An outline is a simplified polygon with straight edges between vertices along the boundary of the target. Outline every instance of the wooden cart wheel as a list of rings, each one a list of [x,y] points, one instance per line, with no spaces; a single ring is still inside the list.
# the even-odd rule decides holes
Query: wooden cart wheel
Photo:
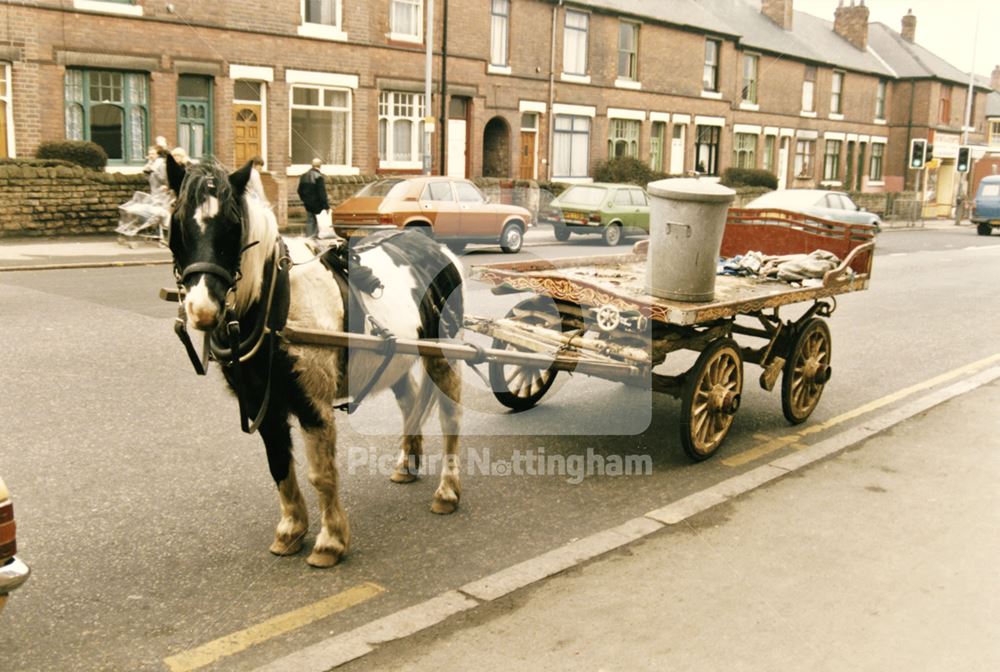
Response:
[[[692,460],[702,461],[714,454],[727,435],[740,404],[743,381],[743,364],[739,346],[731,338],[720,338],[713,341],[707,346],[685,378],[682,399],[681,434],[682,445]]]
[[[490,384],[495,397],[500,403],[516,412],[527,410],[536,405],[553,385],[558,371],[548,367],[528,367],[491,360],[488,367]],[[552,302],[541,302],[537,299],[527,299],[516,306],[507,313],[507,318],[515,318],[527,324],[543,326],[553,329],[569,330],[566,317],[561,314]],[[492,349],[521,351],[521,349],[499,338],[494,338],[492,345]],[[517,316],[526,309],[530,309],[534,314]]]
[[[832,347],[830,330],[824,320],[817,318],[811,318],[803,325],[790,350],[783,370],[782,391],[782,409],[787,420],[792,424],[800,424],[808,418],[817,406],[825,386],[830,378]]]

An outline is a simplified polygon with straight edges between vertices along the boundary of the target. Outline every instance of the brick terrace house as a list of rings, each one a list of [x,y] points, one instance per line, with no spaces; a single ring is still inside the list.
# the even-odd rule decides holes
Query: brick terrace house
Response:
[[[785,187],[831,186],[860,191],[892,191],[914,186],[905,162],[909,138],[932,137],[937,151],[952,147],[964,115],[964,75],[914,43],[915,17],[904,17],[901,34],[869,21],[865,4],[840,6],[831,22],[794,10],[792,0],[673,0],[669,1],[436,0],[434,22],[433,170],[453,175],[573,181],[590,179],[595,164],[611,156],[632,155],[665,172],[717,175],[728,166],[765,168]],[[151,139],[161,134],[196,158],[212,155],[232,167],[259,153],[277,182],[279,209],[314,155],[324,159],[324,173],[345,175],[420,172],[423,149],[425,0],[37,0],[0,6],[0,156],[31,155],[42,140],[87,138],[107,148],[111,171],[139,171]],[[986,85],[976,89],[973,142],[985,143]],[[951,183],[946,166],[953,156],[942,154],[934,187],[942,195]]]

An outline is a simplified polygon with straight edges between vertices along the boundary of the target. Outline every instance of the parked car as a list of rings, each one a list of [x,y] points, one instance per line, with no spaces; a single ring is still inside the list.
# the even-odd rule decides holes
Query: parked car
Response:
[[[971,221],[977,225],[977,234],[982,235],[990,235],[993,229],[1000,226],[1000,174],[983,177],[977,189]]]
[[[332,224],[335,232],[342,237],[357,237],[367,235],[375,231],[396,228],[414,228],[442,241],[458,252],[468,243],[497,243],[505,253],[516,253],[521,249],[525,230],[531,219],[531,212],[515,205],[493,204],[468,180],[437,176],[412,178],[388,178],[371,183],[332,210]]]
[[[837,191],[809,189],[780,189],[765,194],[753,200],[745,206],[746,209],[785,210],[810,215],[814,217],[849,224],[860,224],[874,226],[877,232],[881,230],[881,221],[878,215],[867,211],[859,206],[845,193]]]
[[[10,499],[8,491],[2,479],[0,479],[0,612],[4,608],[9,594],[22,585],[28,578],[30,571],[27,565],[16,556],[16,528],[13,505]]]
[[[573,234],[601,234],[605,245],[616,246],[629,234],[649,233],[649,197],[641,187],[625,184],[589,183],[571,186],[551,202],[540,216],[540,220],[552,224],[556,240],[565,241]]]

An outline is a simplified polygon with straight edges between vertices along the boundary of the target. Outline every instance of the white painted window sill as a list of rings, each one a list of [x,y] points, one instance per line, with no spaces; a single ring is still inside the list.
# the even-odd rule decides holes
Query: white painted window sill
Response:
[[[417,161],[379,161],[379,169],[384,170],[423,170],[423,162],[419,160]]]
[[[842,187],[842,182],[840,181],[828,180],[824,180],[819,184],[826,187]]]
[[[722,91],[707,91],[703,90],[700,95],[703,98],[718,100],[722,99]]]
[[[560,80],[567,83],[590,84],[592,78],[588,75],[583,75],[567,73],[563,72],[560,76]]]
[[[390,41],[410,43],[418,45],[423,44],[422,36],[410,34],[405,34],[393,33],[389,32],[387,36]]]
[[[831,113],[828,116],[829,120],[842,121],[844,120],[844,115],[842,114]]]
[[[744,102],[741,102],[739,106],[740,110],[749,111],[759,111],[760,107],[758,103]]]
[[[868,186],[878,186],[880,187],[885,185],[885,181],[870,181],[866,182],[867,187]]]
[[[642,87],[641,82],[633,80],[623,79],[616,79],[613,85],[617,88],[633,90],[641,90]]]
[[[114,14],[130,16],[143,16],[143,8],[139,5],[127,4],[97,0],[73,0],[73,7],[75,10],[110,14]]]
[[[144,165],[134,165],[130,166],[124,165],[108,165],[104,170],[108,173],[130,175],[141,174],[144,169]]]
[[[874,118],[873,123],[877,125],[887,125],[887,120],[885,119],[875,119]]]
[[[512,74],[512,70],[510,66],[497,65],[493,64],[487,64],[487,73],[490,74],[503,75],[508,76]]]
[[[337,176],[340,175],[360,175],[360,169],[356,167],[350,166],[323,165],[320,170],[323,175]],[[307,172],[311,169],[311,165],[303,164],[294,164],[287,167],[286,171],[286,175],[291,176],[299,176]]]
[[[347,33],[341,30],[339,27],[330,25],[309,23],[304,23],[297,27],[297,32],[299,36],[335,41],[346,42],[348,38]]]
[[[800,111],[800,115],[801,117],[810,118],[815,118],[817,117],[817,113],[813,111],[812,112],[808,111]]]

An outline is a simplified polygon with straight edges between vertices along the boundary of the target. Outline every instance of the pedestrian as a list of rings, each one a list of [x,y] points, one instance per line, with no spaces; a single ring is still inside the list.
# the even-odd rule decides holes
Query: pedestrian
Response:
[[[306,235],[312,238],[317,238],[319,234],[317,215],[330,208],[327,196],[324,176],[321,172],[322,160],[314,157],[311,169],[301,176],[297,192],[307,212]]]
[[[252,164],[251,173],[247,189],[247,193],[257,198],[263,203],[269,205],[268,200],[265,194],[260,171],[263,167],[264,161],[261,156],[257,155],[251,158]]]

